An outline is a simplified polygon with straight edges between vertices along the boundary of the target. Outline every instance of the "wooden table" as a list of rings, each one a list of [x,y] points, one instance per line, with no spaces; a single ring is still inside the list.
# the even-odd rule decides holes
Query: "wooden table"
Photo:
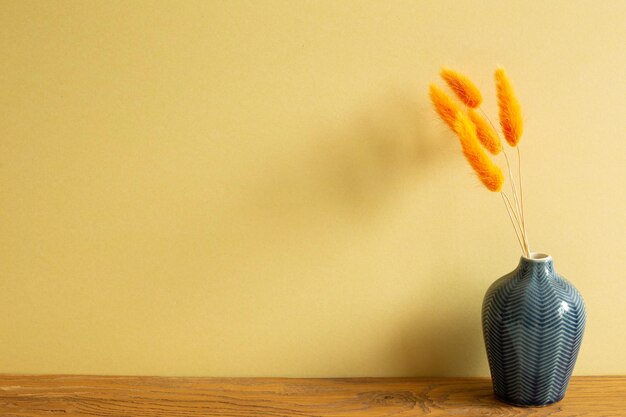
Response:
[[[626,416],[626,377],[574,377],[565,398],[560,403],[538,408],[515,408],[494,400],[489,379],[483,378],[372,378],[336,379],[236,378],[117,377],[113,376],[34,376],[0,375],[0,417],[58,416],[128,416],[181,417],[186,416],[254,417],[373,416],[571,416]]]

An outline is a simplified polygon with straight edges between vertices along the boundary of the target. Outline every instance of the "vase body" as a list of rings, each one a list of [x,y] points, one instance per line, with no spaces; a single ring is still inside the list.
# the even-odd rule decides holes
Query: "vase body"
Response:
[[[561,400],[565,394],[577,357],[585,327],[586,313],[583,299],[574,286],[555,272],[552,257],[542,254],[532,254],[530,258],[522,257],[518,266],[515,270],[494,282],[487,291],[482,305],[482,327],[495,396],[502,401],[519,406],[538,406],[547,405]]]

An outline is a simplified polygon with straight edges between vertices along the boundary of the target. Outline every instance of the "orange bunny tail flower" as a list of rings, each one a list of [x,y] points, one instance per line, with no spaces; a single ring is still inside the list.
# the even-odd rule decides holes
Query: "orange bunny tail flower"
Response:
[[[486,155],[481,146],[478,139],[475,126],[468,116],[459,111],[455,125],[455,130],[459,137],[461,142],[463,152],[467,160],[474,170],[483,184],[492,192],[498,192],[502,189],[504,178],[500,168],[492,162],[490,158]]]
[[[496,155],[502,151],[502,144],[497,134],[489,122],[474,110],[469,108],[468,115],[475,126],[478,138],[482,144],[491,154]]]
[[[521,113],[521,108],[510,82],[504,70],[500,68],[495,71],[495,79],[496,83],[500,123],[506,140],[510,146],[515,147],[519,142],[523,132],[523,123]]]
[[[454,130],[454,124],[456,120],[456,114],[459,109],[457,104],[448,95],[435,85],[431,83],[430,88],[430,97],[435,109],[441,118],[450,128]]]
[[[480,91],[471,80],[462,74],[446,68],[443,68],[440,75],[448,85],[455,93],[460,100],[470,108],[477,108],[482,102],[482,96]]]

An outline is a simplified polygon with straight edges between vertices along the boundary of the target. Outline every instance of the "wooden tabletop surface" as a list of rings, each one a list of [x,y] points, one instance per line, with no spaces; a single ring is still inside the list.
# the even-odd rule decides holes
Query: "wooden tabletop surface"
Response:
[[[511,407],[494,399],[489,378],[366,378],[342,379],[232,378],[143,377],[49,375],[43,376],[0,375],[0,417],[58,416],[174,417],[201,416],[238,417],[388,416],[563,416],[601,416],[605,417],[626,416],[626,377],[576,377],[572,379],[565,400],[547,407],[527,408]]]

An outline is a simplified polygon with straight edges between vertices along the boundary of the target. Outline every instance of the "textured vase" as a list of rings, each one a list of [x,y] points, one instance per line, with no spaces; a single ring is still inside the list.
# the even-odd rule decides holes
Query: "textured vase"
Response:
[[[552,257],[544,254],[533,253],[530,258],[522,257],[517,268],[493,283],[488,290],[483,301],[482,314],[483,332],[495,396],[502,401],[519,406],[543,406],[559,401],[564,397],[577,357],[584,331],[586,315],[583,299],[574,286],[555,272]]]

